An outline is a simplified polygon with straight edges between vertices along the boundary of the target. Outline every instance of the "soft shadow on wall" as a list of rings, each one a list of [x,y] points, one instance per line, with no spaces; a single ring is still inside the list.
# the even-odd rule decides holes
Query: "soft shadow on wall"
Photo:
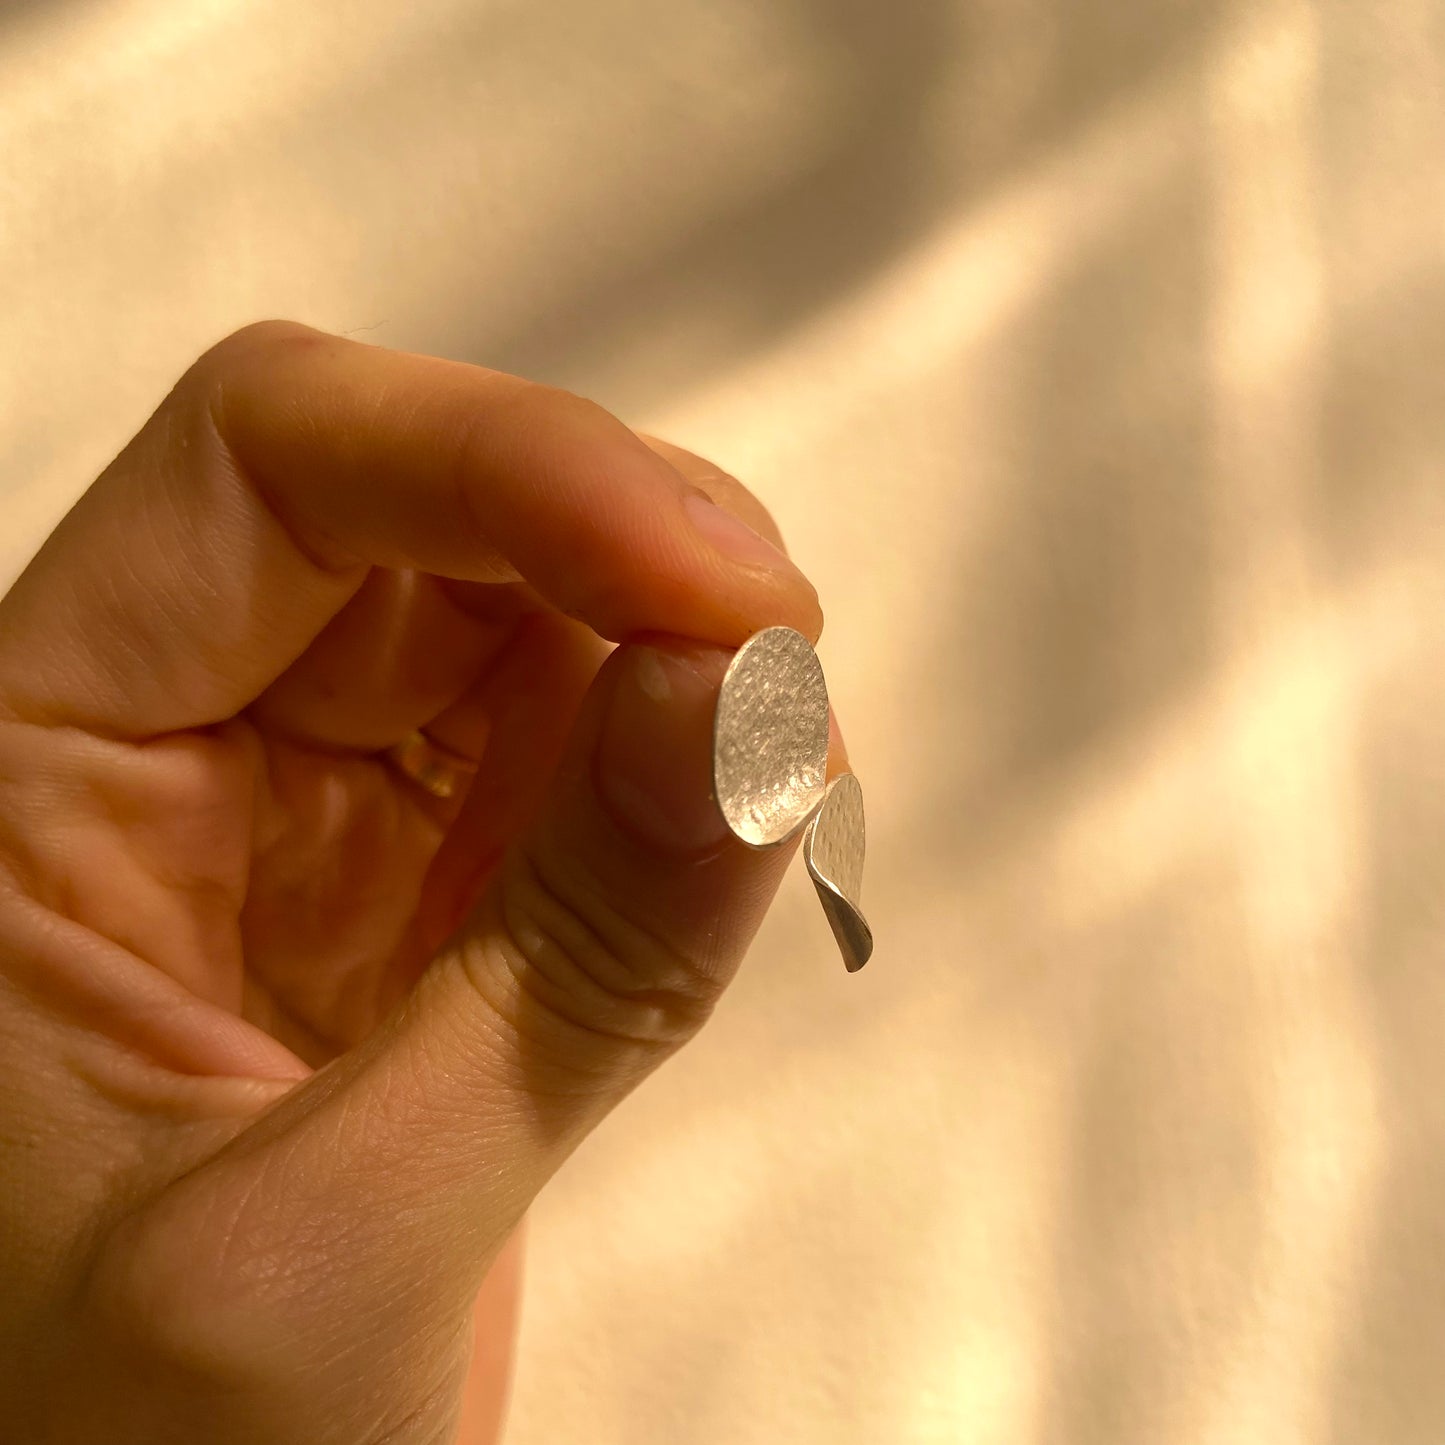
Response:
[[[1090,0],[1069,7],[1050,0],[990,0],[963,6],[952,0],[916,0],[884,8],[859,0],[804,0],[785,11],[797,32],[787,64],[817,71],[815,89],[829,107],[816,146],[775,177],[770,188],[745,195],[730,209],[693,216],[690,229],[659,251],[640,236],[608,270],[595,266],[584,236],[579,236],[571,267],[549,276],[551,300],[505,333],[443,324],[448,353],[599,396],[625,415],[648,414],[667,398],[757,352],[894,261],[944,218],[983,199],[1150,75],[1186,62],[1216,20],[1219,4],[1190,0],[1162,14]],[[664,362],[656,354],[656,338],[673,331],[700,340],[684,356],[666,347]]]

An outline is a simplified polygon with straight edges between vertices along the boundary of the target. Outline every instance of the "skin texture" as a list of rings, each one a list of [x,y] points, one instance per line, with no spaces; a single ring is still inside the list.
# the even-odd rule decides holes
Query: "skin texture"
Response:
[[[761,626],[790,624],[816,640],[822,620],[811,585],[756,533],[778,540],[764,508],[710,463],[630,431],[592,403],[511,377],[268,322],[233,335],[202,358],[64,521],[0,607],[0,1417],[15,1440],[88,1444],[432,1445],[497,1438],[516,1316],[522,1216],[536,1193],[587,1131],[702,1024],[754,933],[792,851],[752,852],[726,836],[706,794],[711,707],[730,651]],[[446,802],[429,796],[384,757],[416,727],[479,764],[471,788]],[[719,545],[728,515],[752,527]]]

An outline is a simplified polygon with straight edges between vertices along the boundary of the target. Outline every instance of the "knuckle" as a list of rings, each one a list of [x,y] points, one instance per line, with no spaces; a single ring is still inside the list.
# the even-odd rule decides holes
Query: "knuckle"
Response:
[[[228,389],[257,359],[278,347],[294,344],[308,336],[316,338],[319,334],[290,321],[268,320],[248,324],[211,345],[186,369],[152,420],[152,428],[160,421],[166,446],[174,446],[181,437],[188,446],[194,439],[192,433],[215,433]]]
[[[172,393],[172,402],[218,423],[224,412],[227,394],[258,368],[270,368],[287,355],[303,354],[336,343],[336,338],[296,322],[272,319],[250,323],[215,343],[194,362]]]
[[[105,1228],[89,1255],[81,1297],[94,1337],[108,1341],[116,1359],[184,1389],[269,1393],[309,1360],[321,1343],[308,1328],[318,1269],[325,1261],[324,1247],[299,1230],[282,1240],[272,1231],[250,1227],[267,1209],[267,1191],[274,1195],[278,1185],[261,1173],[241,1188],[220,1188],[205,1170],[184,1178]]]
[[[205,1261],[208,1251],[184,1251],[165,1231],[133,1223],[116,1231],[94,1262],[87,1279],[84,1300],[89,1328],[115,1352],[117,1360],[171,1385],[217,1387],[232,1390],[255,1386],[269,1375],[269,1349],[257,1354],[256,1341],[274,1336],[269,1328],[245,1331],[237,1299],[225,1299]]]
[[[229,334],[209,348],[196,363],[196,368],[211,374],[224,374],[242,365],[251,363],[260,355],[270,354],[281,348],[313,346],[333,340],[324,334],[297,322],[281,319],[266,319],[250,323]]]
[[[485,924],[462,946],[461,962],[475,985],[515,1031],[559,1053],[563,1062],[584,1074],[600,1064],[613,1073],[623,1055],[633,1055],[644,1070],[683,1044],[703,1026],[721,992],[721,984],[671,943],[619,912],[575,863],[545,859],[520,848],[510,851]]]

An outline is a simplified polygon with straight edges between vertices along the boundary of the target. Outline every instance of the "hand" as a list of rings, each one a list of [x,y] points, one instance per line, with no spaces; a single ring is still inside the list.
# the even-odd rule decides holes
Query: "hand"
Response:
[[[698,1028],[737,964],[788,862],[789,848],[758,854],[731,840],[709,798],[710,712],[729,651],[762,625],[789,624],[816,639],[821,619],[810,584],[757,532],[776,534],[758,502],[699,458],[637,437],[593,404],[516,378],[270,323],[240,332],[203,357],[57,530],[0,606],[0,1409],[8,1440],[76,1445],[429,1445],[454,1439],[469,1367],[470,1439],[492,1438],[505,1374],[516,1269],[504,1248],[545,1179],[623,1095]],[[421,727],[475,779],[452,798],[435,797],[389,760],[389,750]]]

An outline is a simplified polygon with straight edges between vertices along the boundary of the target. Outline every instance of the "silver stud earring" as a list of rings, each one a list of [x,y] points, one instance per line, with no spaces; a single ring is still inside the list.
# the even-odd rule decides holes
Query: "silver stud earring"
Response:
[[[803,858],[849,972],[860,970],[872,953],[872,934],[859,906],[865,848],[865,827],[861,787],[852,773],[826,781],[830,718],[826,686],[819,658],[806,638],[791,628],[771,627],[752,635],[737,652],[723,678],[714,721],[713,782],[717,803],[733,835],[754,848],[776,847],[804,829]]]

